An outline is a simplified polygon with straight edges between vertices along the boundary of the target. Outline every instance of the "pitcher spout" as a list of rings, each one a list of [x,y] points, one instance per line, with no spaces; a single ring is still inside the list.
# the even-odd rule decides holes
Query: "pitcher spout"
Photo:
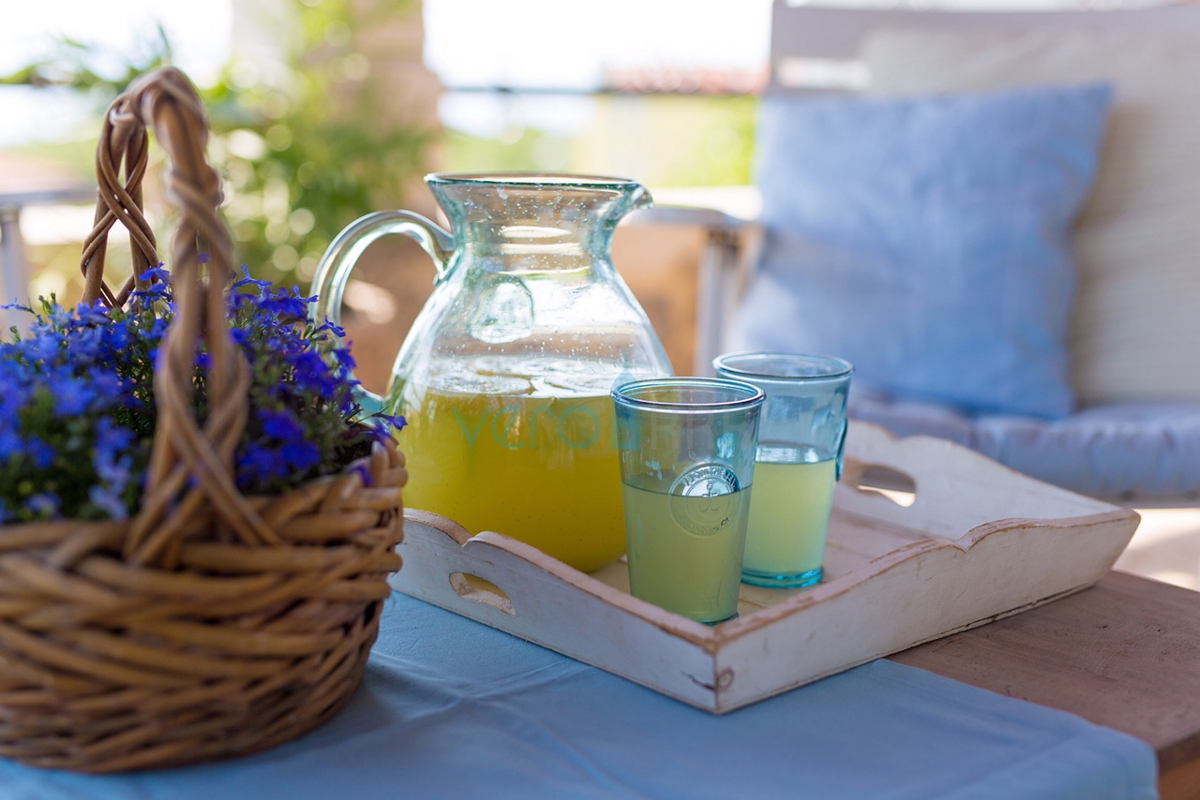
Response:
[[[653,205],[649,191],[636,181],[616,177],[562,174],[525,173],[431,174],[425,179],[449,220],[456,239],[478,256],[504,258],[506,270],[569,268],[577,266],[571,256],[607,259],[608,241],[621,218],[633,210]]]
[[[631,194],[629,204],[626,213],[633,211],[654,207],[654,201],[649,190],[640,184],[636,184]]]

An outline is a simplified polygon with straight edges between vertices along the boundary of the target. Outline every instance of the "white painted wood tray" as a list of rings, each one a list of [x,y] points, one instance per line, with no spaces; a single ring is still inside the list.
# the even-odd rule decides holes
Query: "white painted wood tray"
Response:
[[[398,548],[405,565],[391,580],[398,590],[609,671],[708,711],[723,713],[894,652],[1034,607],[1091,585],[1108,572],[1139,524],[1136,512],[1068,492],[1017,473],[957,444],[928,437],[897,439],[879,427],[855,421],[847,441],[846,473],[837,489],[827,551],[825,581],[809,590],[774,590],[742,585],[738,619],[710,628],[630,596],[624,562],[590,574],[581,573],[529,546],[490,531],[473,537],[452,521],[420,510],[406,513],[405,540]],[[900,505],[887,494],[861,487],[884,485],[865,477],[882,473],[916,488],[909,506]],[[467,575],[483,579],[501,591],[495,593]]]

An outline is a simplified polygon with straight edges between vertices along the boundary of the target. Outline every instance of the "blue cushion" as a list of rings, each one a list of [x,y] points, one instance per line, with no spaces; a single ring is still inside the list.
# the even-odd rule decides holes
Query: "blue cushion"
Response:
[[[757,181],[763,196],[766,236],[762,261],[734,323],[730,344],[737,349],[800,351],[837,355],[855,363],[857,385],[907,397],[950,403],[966,411],[1060,416],[1072,411],[1066,339],[1076,280],[1070,228],[1093,182],[1112,93],[1107,83],[1075,87],[1050,87],[896,100],[773,97],[764,101],[759,126]]]
[[[1130,502],[1172,500],[1193,503],[1200,493],[1200,401],[1134,402],[1094,406],[1063,419],[1051,420],[1026,416],[994,415],[967,416],[947,405],[889,398],[862,392],[853,396],[848,412],[855,418],[879,424],[902,436],[921,434],[949,439],[972,448],[1020,472],[1087,495]]]

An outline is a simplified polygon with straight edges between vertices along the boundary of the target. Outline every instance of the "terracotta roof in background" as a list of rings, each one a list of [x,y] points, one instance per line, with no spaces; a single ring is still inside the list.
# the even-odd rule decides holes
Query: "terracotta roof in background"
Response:
[[[86,185],[85,181],[67,165],[51,160],[11,153],[0,152],[0,192],[12,193],[74,190]]]
[[[605,71],[605,86],[609,91],[640,93],[719,94],[758,94],[766,87],[769,75],[767,69],[744,70],[684,69],[666,68],[644,68],[640,69],[610,69]]]

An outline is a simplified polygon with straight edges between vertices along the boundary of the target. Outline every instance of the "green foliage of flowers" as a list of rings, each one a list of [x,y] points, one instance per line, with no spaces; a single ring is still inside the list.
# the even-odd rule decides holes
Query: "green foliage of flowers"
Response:
[[[51,298],[42,302],[28,333],[22,336],[14,326],[9,340],[0,341],[0,523],[76,519],[125,519],[137,511],[156,425],[153,378],[156,359],[174,311],[166,272],[156,267],[142,276],[150,284],[123,309],[84,304],[68,311]],[[380,414],[365,417],[354,395],[353,360],[338,340],[345,332],[327,322],[318,326],[307,319],[311,298],[247,277],[234,283],[229,293],[231,334],[252,368],[248,423],[235,456],[235,479],[240,490],[248,494],[282,492],[316,476],[338,472],[404,423],[403,419]],[[205,369],[209,355],[200,349],[193,378],[194,410],[202,423],[206,412]]]

